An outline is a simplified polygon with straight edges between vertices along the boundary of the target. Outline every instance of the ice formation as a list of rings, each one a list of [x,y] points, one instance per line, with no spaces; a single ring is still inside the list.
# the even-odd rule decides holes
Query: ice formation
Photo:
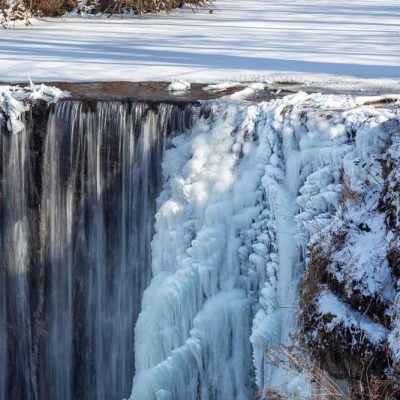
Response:
[[[207,118],[200,118],[189,134],[176,137],[163,162],[164,186],[156,216],[156,233],[152,241],[153,262],[153,280],[144,295],[143,308],[136,327],[136,373],[131,399],[185,400],[190,399],[248,399],[254,394],[253,377],[259,390],[271,386],[285,392],[300,393],[310,391],[307,381],[268,361],[268,351],[290,344],[290,337],[297,329],[297,293],[306,258],[307,247],[332,220],[338,211],[344,169],[351,185],[361,185],[373,171],[368,168],[382,148],[387,147],[391,132],[387,127],[399,121],[398,107],[380,108],[381,103],[390,102],[395,105],[399,98],[373,98],[299,93],[284,98],[254,105],[219,102],[210,107]],[[387,270],[369,271],[368,255],[374,252],[372,243],[380,239],[383,221],[376,216],[369,246],[356,249],[355,257],[365,257],[364,262],[358,263],[358,274],[364,275],[365,290],[376,290],[389,278]],[[319,300],[322,309],[336,307],[337,319],[349,323],[359,318],[345,307],[337,307],[333,297],[328,293]],[[377,340],[387,332],[379,331]]]
[[[0,244],[17,260],[16,286],[8,291],[16,305],[16,321],[6,324],[5,302],[0,309],[1,326],[22,326],[30,332],[29,308],[38,306],[47,317],[40,350],[52,373],[39,379],[39,390],[51,389],[59,399],[69,400],[76,393],[84,393],[87,398],[112,397],[115,389],[126,385],[126,377],[133,372],[133,353],[136,365],[131,400],[246,400],[268,387],[288,393],[307,394],[313,389],[305,376],[270,361],[269,353],[291,344],[291,336],[298,331],[298,292],[300,280],[309,258],[308,248],[323,241],[321,234],[348,223],[347,245],[335,252],[329,271],[351,296],[355,289],[367,296],[374,296],[391,305],[392,325],[384,327],[345,304],[327,288],[321,291],[316,304],[318,312],[334,315],[332,321],[323,328],[328,332],[340,325],[361,329],[371,341],[379,345],[387,339],[394,362],[400,363],[398,340],[400,329],[396,280],[385,257],[389,235],[383,215],[372,210],[383,182],[380,156],[390,148],[393,160],[399,159],[394,143],[400,120],[397,96],[361,97],[299,93],[266,102],[244,102],[245,97],[265,88],[263,84],[242,84],[235,95],[199,105],[146,107],[142,104],[107,102],[87,111],[80,102],[69,101],[56,105],[50,115],[42,154],[34,163],[42,162],[41,195],[31,190],[40,174],[29,172],[30,146],[38,145],[24,127],[24,115],[31,101],[40,98],[53,102],[64,93],[33,85],[28,89],[0,87],[1,126],[16,134],[1,136],[7,179],[2,180],[2,190],[18,206],[2,205],[7,214]],[[27,273],[30,251],[46,261],[48,308],[30,302]],[[32,338],[27,334],[17,362],[31,370],[24,389],[37,391],[34,355],[36,330]],[[364,194],[363,202],[344,207],[341,197],[346,189]],[[150,258],[153,277],[142,298],[142,309],[135,328],[135,353],[131,347],[134,320],[139,309],[141,294],[150,277]],[[31,220],[42,229],[28,229],[32,200],[39,217]],[[30,248],[29,236],[40,233],[42,249]],[[4,334],[0,334],[0,360],[6,360]],[[356,287],[346,284],[350,273],[361,283]],[[77,289],[80,296],[77,307],[70,302]],[[2,375],[0,379],[0,394],[8,392]],[[79,370],[71,372],[68,367],[71,358]],[[149,248],[155,212],[155,231]],[[62,254],[65,268],[58,269]],[[91,381],[93,365],[96,371],[95,381]],[[74,323],[84,334],[74,332]],[[163,187],[155,205],[158,189]],[[75,333],[73,344],[69,335]]]
[[[44,100],[50,103],[55,102],[59,99],[68,95],[68,93],[64,92],[57,88],[44,85],[35,85],[31,82],[30,86],[24,88],[17,86],[0,86],[0,109],[2,112],[0,116],[7,119],[7,128],[16,135],[24,129],[25,125],[22,119],[25,112],[29,110],[32,101],[39,100]]]

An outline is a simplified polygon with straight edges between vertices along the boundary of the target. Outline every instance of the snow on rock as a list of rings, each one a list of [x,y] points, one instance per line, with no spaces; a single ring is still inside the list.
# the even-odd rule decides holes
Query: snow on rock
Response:
[[[182,92],[190,90],[191,86],[191,84],[190,83],[183,80],[176,80],[172,82],[171,82],[169,86],[167,88],[168,91],[177,92]]]
[[[333,330],[336,326],[341,325],[348,329],[362,331],[368,340],[374,344],[383,347],[385,339],[387,338],[389,331],[379,324],[374,322],[366,316],[356,311],[349,306],[345,304],[334,294],[328,290],[323,290],[318,298],[318,312],[322,315],[330,315],[332,319],[328,323],[324,324],[324,327],[328,332]]]
[[[332,275],[336,282],[344,286],[345,293],[349,296],[356,292],[365,297],[376,297],[385,303],[394,299],[395,292],[394,279],[387,258],[387,233],[385,225],[385,217],[383,214],[374,212],[366,212],[362,208],[357,206],[358,210],[352,210],[351,217],[347,213],[337,216],[331,227],[335,232],[335,224],[339,218],[343,218],[345,222],[352,218],[349,224],[349,229],[344,230],[346,237],[346,244],[343,248],[335,250],[330,259],[331,262],[328,268],[328,273]],[[342,228],[338,223],[336,232],[340,232]],[[372,201],[369,205],[373,206]],[[352,279],[348,279],[351,275]]]
[[[221,82],[219,83],[211,84],[204,87],[203,90],[213,92],[217,92],[224,91],[230,89],[239,87],[243,87],[244,85],[243,83],[235,82]]]
[[[228,96],[225,96],[225,98],[233,100],[238,100],[245,99],[249,97],[254,95],[256,92],[261,91],[265,89],[265,85],[263,83],[259,82],[254,82],[256,83],[251,83],[247,85],[245,85],[245,88],[232,94]]]
[[[335,377],[348,380],[349,385],[356,388],[357,379],[364,379],[365,374],[363,362],[370,362],[370,373],[380,377],[392,371],[399,361],[398,334],[398,296],[399,286],[395,284],[399,277],[399,239],[398,230],[400,225],[398,195],[399,184],[398,147],[400,116],[396,96],[392,100],[375,98],[367,99],[354,98],[355,108],[341,113],[341,122],[349,140],[341,155],[342,161],[326,167],[324,173],[326,185],[317,182],[314,176],[310,175],[300,192],[298,203],[302,209],[299,221],[308,232],[309,239],[305,241],[304,253],[307,258],[307,265],[302,286],[302,315],[305,340],[315,358]],[[393,106],[387,109],[370,107],[386,101],[392,101]]]
[[[399,121],[398,108],[380,108],[369,105],[360,106],[360,100],[349,96],[299,93],[256,105],[230,101],[205,105],[206,110],[189,133],[175,138],[163,161],[164,189],[160,196],[152,248],[154,277],[144,296],[143,308],[136,327],[136,374],[131,399],[173,399],[212,398],[218,400],[250,398],[255,392],[254,381],[259,389],[270,386],[286,393],[308,394],[309,383],[295,372],[269,363],[267,353],[291,342],[291,335],[298,330],[298,288],[307,258],[307,247],[319,241],[319,235],[334,224],[340,213],[344,186],[367,193],[372,187],[364,182],[377,180],[378,156],[389,143]],[[383,255],[373,247],[381,246],[387,236],[382,216],[368,214],[372,203],[366,202],[364,208],[349,207],[353,220],[349,235],[354,244],[337,255],[338,260],[351,255],[354,275],[363,283],[358,289],[388,301],[394,296],[393,278],[384,261],[382,269],[369,267]],[[319,300],[320,312],[337,311],[335,322],[359,327],[370,335],[372,341],[380,341],[388,332],[380,326],[376,334],[374,321],[340,302],[339,298],[326,292]],[[367,219],[371,225],[367,229],[363,224]]]
[[[397,369],[400,369],[400,295],[398,294],[395,301],[393,305],[393,315],[392,330],[389,336],[389,344],[394,363]]]
[[[43,85],[34,85],[31,81],[31,85],[23,88],[18,86],[0,86],[0,109],[7,121],[7,129],[15,135],[24,129],[23,114],[30,109],[32,102],[39,100],[44,100],[48,102],[55,102],[60,98],[68,95],[69,94],[56,88]]]

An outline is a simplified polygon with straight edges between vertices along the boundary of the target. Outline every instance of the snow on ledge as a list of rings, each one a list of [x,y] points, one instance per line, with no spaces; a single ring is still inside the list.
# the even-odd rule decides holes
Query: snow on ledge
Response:
[[[265,89],[265,85],[263,83],[259,82],[255,82],[249,84],[243,89],[230,95],[225,97],[225,98],[234,100],[238,100],[245,99],[249,97],[254,95],[256,92],[261,91]]]
[[[175,92],[182,92],[190,90],[191,86],[192,85],[188,82],[183,80],[173,80],[167,88],[168,91]]]
[[[34,101],[43,100],[49,103],[54,103],[60,98],[68,96],[68,92],[64,92],[57,88],[44,85],[36,85],[31,82],[30,86],[23,88],[19,86],[0,86],[0,109],[4,114],[7,121],[7,129],[14,134],[17,134],[24,129],[24,124],[21,119],[23,114],[30,109],[31,105]]]
[[[345,304],[340,301],[337,296],[328,290],[324,290],[320,295],[318,302],[318,309],[321,315],[331,314],[333,316],[332,321],[326,324],[327,331],[331,331],[337,326],[341,324],[350,329],[355,328],[362,331],[371,343],[375,345],[381,344],[388,335],[389,331],[379,324],[374,322],[367,316],[355,311]]]

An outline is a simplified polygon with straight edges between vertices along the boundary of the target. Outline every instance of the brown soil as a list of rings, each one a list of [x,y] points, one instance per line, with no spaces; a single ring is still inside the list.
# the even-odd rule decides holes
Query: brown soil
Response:
[[[169,82],[137,82],[116,81],[112,82],[42,82],[49,86],[54,86],[66,91],[70,92],[72,99],[99,101],[100,100],[121,100],[165,102],[193,102],[207,100],[212,100],[228,96],[242,89],[239,87],[218,91],[205,91],[206,84],[195,83],[191,85],[191,90],[184,92],[171,92],[167,90]],[[245,99],[249,101],[258,101],[269,100],[282,97],[293,92],[287,88],[282,88],[280,92],[276,94],[277,88],[273,87],[257,92],[252,96]],[[26,86],[26,82],[20,83],[16,82],[15,85]],[[10,83],[0,83],[1,84],[10,84]]]

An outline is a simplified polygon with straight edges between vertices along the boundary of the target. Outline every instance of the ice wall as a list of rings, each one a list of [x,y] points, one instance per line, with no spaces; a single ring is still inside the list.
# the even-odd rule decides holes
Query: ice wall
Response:
[[[358,166],[378,154],[380,146],[388,145],[382,139],[387,123],[398,118],[398,107],[385,109],[372,105],[384,101],[396,103],[397,99],[367,98],[299,93],[284,98],[254,105],[219,102],[209,107],[208,117],[198,120],[189,135],[177,136],[163,159],[164,188],[159,198],[156,219],[156,231],[152,244],[152,266],[154,278],[144,295],[143,306],[136,328],[136,371],[131,400],[181,400],[194,399],[211,400],[250,399],[258,390],[263,398],[267,387],[285,392],[310,394],[313,389],[306,375],[271,361],[270,353],[278,353],[281,346],[291,346],[291,334],[296,333],[298,312],[297,299],[298,287],[307,254],[307,246],[313,235],[327,225],[338,208],[344,167],[352,180],[365,179],[365,172]]]

